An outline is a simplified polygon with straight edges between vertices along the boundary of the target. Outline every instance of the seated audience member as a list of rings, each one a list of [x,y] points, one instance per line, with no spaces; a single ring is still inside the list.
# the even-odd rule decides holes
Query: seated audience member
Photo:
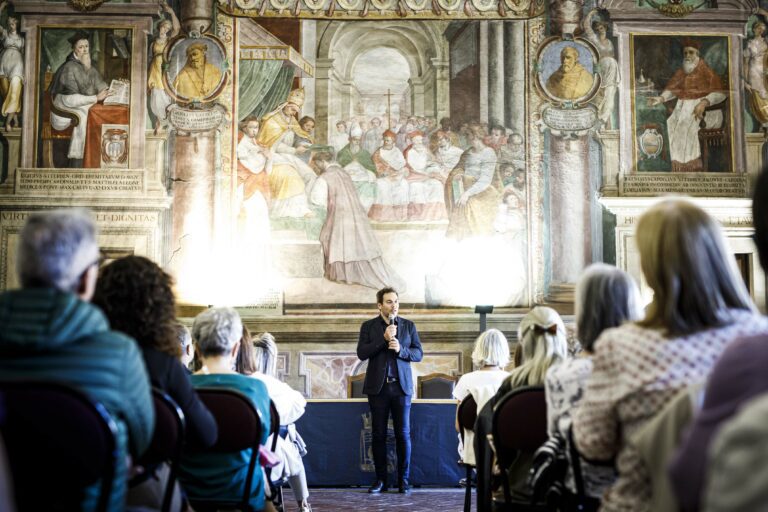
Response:
[[[537,306],[524,316],[518,328],[518,336],[520,347],[521,364],[512,370],[508,378],[504,380],[495,396],[495,402],[509,392],[519,387],[528,386],[543,386],[545,382],[545,377],[548,370],[566,359],[568,355],[567,335],[563,321],[555,310],[545,306]]]
[[[260,412],[262,433],[261,444],[265,443],[269,434],[270,423],[269,396],[266,387],[261,381],[238,374],[233,369],[242,332],[242,322],[237,312],[230,308],[211,308],[195,317],[192,329],[192,335],[202,366],[192,377],[194,387],[212,387],[232,389],[244,394]],[[246,449],[235,453],[184,453],[179,475],[182,485],[191,500],[241,500],[252,449]],[[257,510],[265,510],[264,482],[258,470],[252,481],[250,505]]]
[[[672,484],[668,474],[668,466],[679,446],[683,433],[690,425],[696,412],[700,409],[703,398],[704,382],[700,381],[688,386],[674,396],[662,409],[631,436],[627,440],[639,457],[647,472],[651,491],[651,499],[647,507],[654,512],[678,512],[680,508],[672,488]]]
[[[537,306],[524,316],[518,328],[519,351],[521,364],[513,369],[501,385],[495,396],[491,398],[479,412],[475,427],[475,452],[478,481],[478,512],[491,511],[490,458],[490,450],[486,436],[491,433],[492,417],[495,406],[502,397],[514,389],[529,386],[543,386],[546,373],[551,366],[558,364],[568,356],[568,351],[565,326],[558,313],[549,307]],[[526,481],[532,463],[533,453],[521,454],[509,472],[509,485],[514,500],[530,500],[532,493]]]
[[[97,279],[99,256],[95,226],[89,214],[82,209],[48,211],[30,215],[21,231],[17,261],[21,289],[0,293],[0,378],[5,381],[18,380],[38,380],[64,383],[82,391],[96,401],[102,403],[118,425],[117,461],[127,461],[129,456],[138,457],[149,445],[155,427],[149,379],[138,346],[131,338],[111,330],[104,314],[89,302],[93,295]],[[109,505],[109,510],[123,510],[125,501],[127,465],[118,462]],[[86,494],[82,510],[94,510],[100,485],[95,483]]]
[[[251,341],[250,331],[244,326],[240,350],[235,367],[238,373],[250,376],[264,383],[280,417],[281,428],[275,451],[283,463],[272,468],[272,480],[287,478],[300,512],[311,512],[311,507],[308,502],[308,490],[302,457],[306,454],[306,445],[293,424],[305,413],[306,401],[302,394],[277,378],[277,347],[273,335],[267,332],[260,334]],[[271,435],[265,446],[272,447]]]
[[[765,463],[768,434],[768,394],[762,393],[750,401],[745,402],[742,408],[730,419],[724,423],[712,440],[709,452],[707,485],[703,488],[702,505],[701,510],[708,512],[763,512],[768,502],[768,464]]]
[[[586,459],[609,460],[615,457],[619,478],[603,495],[602,510],[647,510],[652,497],[648,471],[634,447],[627,442],[682,389],[705,378],[724,349],[736,338],[765,331],[767,322],[756,311],[723,238],[719,224],[691,202],[679,200],[665,200],[653,206],[640,217],[636,234],[643,275],[655,294],[643,320],[605,331],[595,344],[592,375],[581,403],[573,417],[573,435],[578,450]]]
[[[177,336],[177,323],[175,319],[175,300],[172,289],[172,278],[151,260],[140,256],[129,256],[114,261],[102,268],[92,302],[103,310],[112,328],[134,338],[141,349],[152,385],[168,394],[180,406],[185,418],[185,438],[187,443],[197,447],[209,447],[215,443],[217,436],[217,425],[212,415],[198,397],[192,386],[189,375],[180,360],[181,350]],[[131,482],[128,500],[129,506],[161,507],[170,467],[164,464],[159,468],[146,468],[147,472]],[[173,501],[182,500],[179,492]],[[173,509],[177,510],[181,501],[178,505],[174,504]]]
[[[176,335],[181,348],[181,356],[180,360],[185,369],[189,370],[190,369],[194,359],[194,347],[189,329],[184,325],[180,323],[176,323]]]
[[[642,317],[639,291],[635,282],[627,273],[613,266],[602,264],[593,264],[584,271],[577,285],[575,297],[575,312],[577,336],[583,350],[577,357],[566,360],[548,370],[545,386],[546,390],[548,432],[550,436],[558,436],[567,442],[571,421],[571,413],[577,406],[583,395],[587,380],[592,371],[592,358],[595,341],[605,329],[620,326],[625,322],[637,320]],[[604,489],[615,480],[615,470],[611,467],[594,465],[579,460],[584,491],[589,507],[596,509]],[[577,492],[571,462],[566,477],[565,486],[572,496]]]
[[[739,340],[730,345],[716,363],[707,382],[701,411],[695,416],[692,427],[684,438],[670,469],[670,474],[678,500],[683,510],[696,510],[700,508],[705,486],[707,468],[706,459],[712,438],[717,435],[722,423],[731,418],[744,403],[760,394],[768,392],[768,331],[755,336]],[[753,198],[753,219],[755,231],[754,237],[761,266],[768,269],[768,206],[764,199],[768,194],[768,174],[764,169],[756,183]]]
[[[510,374],[503,369],[509,364],[510,356],[508,341],[502,332],[497,329],[489,329],[481,334],[477,339],[471,356],[474,366],[478,369],[462,376],[453,391],[453,396],[460,402],[468,396],[472,395],[477,405],[477,410],[480,411],[487,401],[495,395],[502,382]],[[475,464],[473,432],[467,430],[464,434],[464,443],[459,445],[459,452],[464,464]]]

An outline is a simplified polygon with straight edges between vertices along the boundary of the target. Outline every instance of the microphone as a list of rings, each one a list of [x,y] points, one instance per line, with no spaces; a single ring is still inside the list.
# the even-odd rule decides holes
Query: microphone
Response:
[[[388,315],[389,325],[395,325],[395,327],[397,327],[396,318],[395,314],[393,313],[391,313]],[[395,339],[397,338],[392,338]]]

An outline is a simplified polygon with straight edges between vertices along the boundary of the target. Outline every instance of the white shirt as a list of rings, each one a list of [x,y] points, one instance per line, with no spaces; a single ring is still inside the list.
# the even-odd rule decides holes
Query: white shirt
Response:
[[[288,425],[294,423],[304,414],[306,406],[306,400],[301,393],[293,389],[287,384],[274,377],[260,373],[255,373],[250,376],[263,382],[267,389],[269,397],[274,403],[280,418],[280,425]]]
[[[478,414],[482,408],[496,393],[504,380],[509,376],[508,372],[501,370],[482,370],[471,372],[462,376],[453,391],[453,396],[459,400],[463,400],[466,396],[471,394],[474,398],[477,405]],[[474,436],[473,432],[465,431],[464,436],[464,445],[459,447],[459,452],[464,462],[468,464],[475,464],[476,461],[473,446],[474,440]]]

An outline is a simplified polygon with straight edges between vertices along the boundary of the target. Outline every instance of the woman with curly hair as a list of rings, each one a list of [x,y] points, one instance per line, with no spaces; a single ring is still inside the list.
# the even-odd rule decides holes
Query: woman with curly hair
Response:
[[[97,282],[93,303],[103,310],[114,330],[120,331],[134,338],[141,349],[152,385],[168,394],[179,406],[185,415],[187,443],[195,446],[208,447],[214,444],[218,434],[215,420],[193,389],[188,373],[180,362],[181,348],[177,338],[175,312],[175,300],[172,289],[172,278],[151,260],[140,256],[128,256],[114,261],[103,268]],[[152,504],[146,502],[138,503],[134,502],[135,491],[130,491],[129,503],[135,506]],[[164,486],[158,486],[160,501]]]

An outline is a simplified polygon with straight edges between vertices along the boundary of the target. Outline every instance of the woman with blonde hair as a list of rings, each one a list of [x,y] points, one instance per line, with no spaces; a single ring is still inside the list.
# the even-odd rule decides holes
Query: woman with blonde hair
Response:
[[[566,330],[560,315],[553,308],[537,306],[527,313],[522,319],[518,328],[518,345],[516,350],[520,355],[521,364],[512,370],[509,376],[505,379],[494,397],[490,399],[479,413],[475,426],[475,451],[478,481],[478,511],[491,511],[491,486],[490,481],[491,453],[487,438],[491,431],[493,412],[496,404],[501,398],[514,389],[529,386],[543,386],[548,369],[564,360],[568,357]],[[515,500],[527,500],[531,498],[531,492],[526,480],[532,463],[533,453],[520,453],[516,461],[509,469],[509,486]]]
[[[628,441],[681,390],[706,378],[719,356],[733,339],[768,330],[768,322],[758,314],[736,268],[734,259],[727,249],[718,223],[693,203],[681,200],[665,200],[650,208],[638,221],[636,236],[643,276],[655,294],[643,320],[605,331],[596,342],[592,374],[582,401],[573,418],[573,438],[580,453],[591,460],[609,460],[615,457],[619,478],[603,495],[601,510],[648,510],[651,499],[650,476],[637,451]]]
[[[496,394],[496,399],[499,399],[509,392],[516,388],[524,386],[539,386],[544,385],[545,377],[549,368],[567,358],[568,350],[565,326],[560,316],[553,308],[537,306],[524,316],[518,328],[519,349],[521,356],[521,365],[510,372],[510,376],[506,379]]]
[[[509,375],[504,369],[510,362],[510,353],[507,339],[502,332],[497,329],[488,329],[477,338],[472,355],[472,360],[476,370],[462,376],[453,391],[453,396],[460,402],[465,399],[468,395],[472,395],[477,405],[477,411],[481,410],[487,401],[492,398],[505,378]],[[459,444],[459,453],[464,463],[469,464],[475,464],[473,444],[473,431],[465,431],[463,444]],[[457,417],[457,431],[459,429]]]

